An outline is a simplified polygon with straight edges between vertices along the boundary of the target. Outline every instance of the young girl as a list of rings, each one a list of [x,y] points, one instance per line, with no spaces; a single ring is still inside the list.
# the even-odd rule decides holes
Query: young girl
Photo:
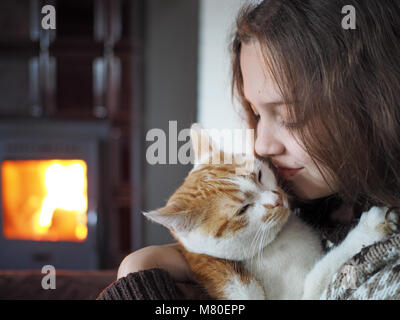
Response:
[[[266,0],[256,5],[246,6],[237,17],[237,28],[232,45],[232,88],[247,113],[249,126],[256,130],[255,152],[260,158],[269,157],[277,168],[279,175],[287,189],[295,198],[294,206],[300,209],[302,217],[320,231],[326,250],[340,242],[362,213],[372,206],[400,207],[400,4],[395,0]],[[119,267],[118,280],[101,293],[99,299],[178,299],[184,297],[199,297],[188,291],[186,286],[177,287],[177,283],[189,282],[192,278],[188,266],[174,245],[146,247],[127,256]],[[350,261],[360,276],[351,295],[341,296],[339,288],[327,297],[334,299],[400,299],[400,235],[396,234],[386,241],[365,248]],[[350,4],[355,12],[355,29],[346,29],[342,23],[348,12],[342,14],[342,8]]]

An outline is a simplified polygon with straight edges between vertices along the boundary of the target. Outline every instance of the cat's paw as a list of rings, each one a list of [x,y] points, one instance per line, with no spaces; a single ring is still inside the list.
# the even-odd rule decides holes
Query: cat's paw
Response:
[[[224,289],[225,295],[228,300],[265,300],[265,295],[264,290],[258,281],[252,278],[248,283],[244,283],[240,280],[235,277],[235,278],[230,281]]]
[[[368,211],[363,213],[360,219],[359,224],[363,227],[373,232],[382,237],[387,236],[399,231],[400,216],[397,212],[393,210],[389,212],[387,207],[378,207],[374,206]]]

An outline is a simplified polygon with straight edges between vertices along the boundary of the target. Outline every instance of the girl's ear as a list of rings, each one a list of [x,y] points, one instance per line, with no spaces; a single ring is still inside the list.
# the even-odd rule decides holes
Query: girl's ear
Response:
[[[162,208],[148,212],[142,212],[145,217],[149,219],[164,226],[169,229],[180,232],[189,231],[191,225],[188,212],[180,210],[175,204],[171,204]]]
[[[199,123],[194,123],[191,127],[191,140],[192,146],[194,153],[194,160],[195,168],[202,164],[219,164],[223,163],[224,156],[222,151],[212,140],[210,135],[208,135],[207,131],[201,127]]]

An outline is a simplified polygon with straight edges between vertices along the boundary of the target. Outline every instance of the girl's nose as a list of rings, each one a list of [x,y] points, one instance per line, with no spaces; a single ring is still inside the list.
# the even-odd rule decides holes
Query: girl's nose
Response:
[[[255,151],[257,155],[261,157],[265,157],[277,155],[284,153],[285,148],[283,143],[279,139],[273,132],[261,124],[257,128],[257,134],[255,144]]]

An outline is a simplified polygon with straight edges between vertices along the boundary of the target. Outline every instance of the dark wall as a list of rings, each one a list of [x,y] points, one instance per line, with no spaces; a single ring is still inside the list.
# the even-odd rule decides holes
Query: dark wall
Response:
[[[184,128],[189,128],[191,124],[196,121],[197,107],[197,89],[199,6],[198,0],[146,0],[145,51],[144,129],[144,135],[152,128],[160,128],[168,134],[169,121],[177,121],[178,131]],[[152,142],[145,142],[143,156],[144,164],[142,197],[143,201],[143,210],[152,210],[163,206],[167,200],[182,182],[190,169],[191,165],[172,164],[168,165],[149,165],[145,159],[145,150]],[[162,244],[174,241],[168,231],[163,227],[145,220],[142,231],[143,245]]]

